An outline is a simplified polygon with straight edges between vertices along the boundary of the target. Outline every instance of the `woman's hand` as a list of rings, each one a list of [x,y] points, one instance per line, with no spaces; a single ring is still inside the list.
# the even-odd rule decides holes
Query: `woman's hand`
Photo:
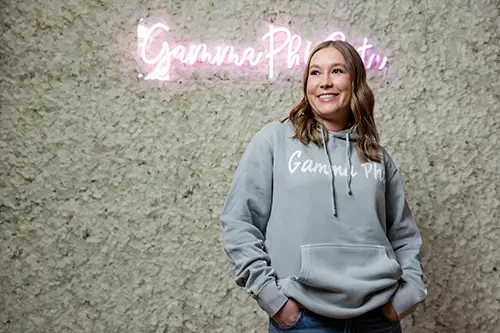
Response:
[[[284,306],[280,309],[272,319],[276,322],[275,323],[282,327],[287,327],[292,325],[298,321],[300,314],[300,308],[297,302],[291,299],[288,299]]]
[[[389,301],[382,307],[382,311],[385,317],[386,317],[391,321],[395,322],[399,321],[399,319],[398,315],[391,302]]]

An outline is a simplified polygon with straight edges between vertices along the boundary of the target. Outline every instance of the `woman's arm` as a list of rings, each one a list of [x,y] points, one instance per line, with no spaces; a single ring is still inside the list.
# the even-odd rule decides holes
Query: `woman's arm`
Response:
[[[425,278],[420,260],[420,253],[422,245],[422,239],[405,197],[403,182],[400,174],[391,158],[387,154],[386,181],[386,212],[387,234],[390,241],[395,252],[397,259],[403,270],[402,280],[398,289],[390,301],[395,311],[400,319],[413,312],[419,303],[423,302],[427,295],[427,287]]]
[[[241,287],[245,287],[246,291],[256,299],[260,307],[272,317],[282,308],[287,299],[277,283],[275,271],[270,265],[270,259],[264,248],[266,226],[271,212],[273,181],[273,149],[263,129],[253,137],[243,155],[237,169],[221,214],[222,227],[222,242],[229,259],[236,283]]]

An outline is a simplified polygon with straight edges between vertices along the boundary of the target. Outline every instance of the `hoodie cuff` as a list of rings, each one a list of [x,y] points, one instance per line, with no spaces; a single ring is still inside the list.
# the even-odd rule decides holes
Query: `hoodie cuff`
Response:
[[[417,307],[426,297],[426,293],[405,282],[400,285],[396,292],[391,299],[391,303],[393,307],[397,313],[400,320],[415,311]]]
[[[287,296],[285,296],[280,287],[275,280],[271,280],[263,286],[255,298],[258,304],[262,309],[268,313],[271,318],[282,308],[288,299]]]

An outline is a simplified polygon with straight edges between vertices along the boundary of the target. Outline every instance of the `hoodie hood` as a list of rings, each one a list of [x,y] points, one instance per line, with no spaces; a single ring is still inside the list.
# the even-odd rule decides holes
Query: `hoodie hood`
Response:
[[[345,135],[349,134],[349,141],[354,142],[359,138],[359,133],[350,128],[344,130],[336,132],[331,131],[327,131],[328,135],[328,138],[333,138],[343,140],[347,140],[347,136]],[[322,137],[323,135],[323,128],[319,126],[319,132]]]

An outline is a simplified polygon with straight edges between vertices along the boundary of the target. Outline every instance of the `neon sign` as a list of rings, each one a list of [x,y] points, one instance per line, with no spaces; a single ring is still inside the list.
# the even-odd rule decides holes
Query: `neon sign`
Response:
[[[311,51],[313,43],[292,32],[287,28],[270,25],[268,31],[260,38],[264,43],[263,50],[257,50],[251,46],[239,51],[234,45],[210,47],[203,43],[183,45],[183,44],[172,45],[166,40],[166,36],[170,30],[168,26],[162,23],[157,23],[147,27],[142,18],[137,28],[139,53],[141,61],[151,69],[149,73],[139,76],[146,80],[155,80],[166,81],[170,79],[172,69],[175,62],[188,67],[203,64],[219,67],[224,66],[231,66],[251,68],[267,66],[267,76],[270,80],[275,77],[276,67],[286,67],[290,69],[305,64]],[[366,69],[372,68],[383,71],[387,64],[387,57],[370,51],[375,46],[368,43],[368,39],[364,37],[362,45],[357,48]],[[335,31],[323,40],[346,40],[345,34],[340,31]]]

